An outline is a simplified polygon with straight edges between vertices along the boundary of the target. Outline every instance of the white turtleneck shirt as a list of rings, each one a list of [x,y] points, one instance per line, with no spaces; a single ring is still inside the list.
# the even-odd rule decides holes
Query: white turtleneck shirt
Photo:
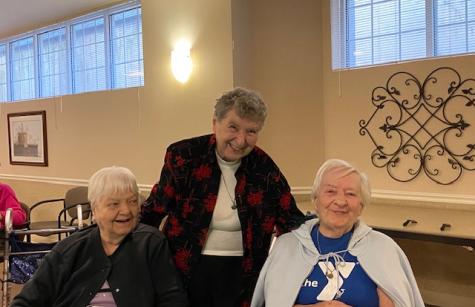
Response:
[[[235,173],[241,164],[241,160],[229,162],[224,160],[216,153],[218,163],[222,174],[220,182],[216,205],[213,214],[208,233],[208,235],[202,254],[206,255],[225,256],[243,256],[243,250],[241,226],[236,208],[235,195],[236,180]]]

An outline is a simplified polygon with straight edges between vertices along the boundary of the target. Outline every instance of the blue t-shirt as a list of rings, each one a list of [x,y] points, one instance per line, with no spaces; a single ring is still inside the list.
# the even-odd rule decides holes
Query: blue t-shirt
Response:
[[[320,260],[314,267],[312,271],[303,282],[295,304],[313,304],[324,301],[337,300],[354,307],[379,307],[379,301],[376,285],[361,267],[356,257],[345,251],[352,236],[352,230],[339,238],[328,238],[319,233],[317,238],[318,227],[313,227],[311,234],[312,238],[315,245],[322,255],[333,252],[343,257],[344,261],[340,263],[338,273],[335,268],[335,259],[330,256],[328,261]]]

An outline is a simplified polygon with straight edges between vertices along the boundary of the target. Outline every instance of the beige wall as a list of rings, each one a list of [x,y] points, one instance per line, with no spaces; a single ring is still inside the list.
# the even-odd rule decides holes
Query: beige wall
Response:
[[[56,177],[58,181],[72,179],[73,184],[84,183],[98,167],[110,165],[123,165],[129,167],[137,176],[141,184],[150,185],[158,178],[166,146],[173,141],[190,136],[211,132],[212,110],[216,96],[233,86],[232,61],[231,8],[230,1],[216,0],[189,1],[143,0],[142,4],[143,10],[143,30],[145,73],[145,87],[72,95],[56,98],[1,104],[0,113],[0,175],[45,177],[49,181]],[[47,110],[47,120],[49,167],[14,166],[9,164],[7,125],[6,114],[33,110]],[[188,84],[183,85],[174,80],[170,68],[170,53],[174,43],[183,38],[191,40],[194,69]],[[25,187],[32,184],[27,181],[14,181],[13,185],[20,191],[20,198],[33,199]],[[59,189],[45,190],[44,198],[58,195],[48,195]]]
[[[268,0],[248,1],[234,0],[233,5],[234,65],[235,84],[248,86],[260,92],[269,106],[269,116],[261,136],[260,145],[270,153],[282,170],[292,187],[297,188],[310,186],[317,167],[323,161],[324,145],[323,114],[321,8],[320,1],[308,0],[299,0],[297,6],[295,1],[281,0]]]
[[[337,72],[331,70],[330,42],[329,1],[300,0],[298,5],[288,0],[250,0],[164,1],[143,0],[143,27],[145,70],[145,87],[74,95],[49,99],[2,104],[0,122],[0,144],[7,144],[6,113],[46,109],[48,127],[49,167],[13,166],[9,164],[7,146],[0,147],[0,174],[18,176],[34,176],[50,178],[73,179],[67,183],[82,184],[99,167],[112,164],[129,166],[137,175],[140,183],[147,188],[157,180],[166,146],[175,140],[210,132],[213,100],[224,91],[235,85],[253,88],[261,93],[269,106],[269,117],[259,143],[274,159],[282,169],[293,188],[308,191],[316,169],[325,158],[335,157],[349,160],[369,174],[374,190],[391,192],[395,195],[411,193],[434,193],[471,198],[474,194],[469,184],[475,174],[467,172],[454,184],[447,186],[437,185],[421,174],[417,179],[408,183],[399,183],[389,178],[385,170],[375,168],[370,161],[372,145],[368,137],[359,136],[359,120],[367,118],[374,111],[370,101],[371,89],[384,83],[393,72],[407,70],[422,79],[437,66],[453,66],[466,78],[475,76],[474,56],[456,57],[366,68]],[[175,81],[170,72],[170,51],[175,41],[187,37],[192,43],[192,53],[194,68],[190,81],[184,86]],[[17,185],[29,185],[18,180]]]
[[[475,176],[474,172],[464,172],[459,180],[453,184],[446,186],[439,185],[428,179],[425,174],[421,174],[414,180],[407,183],[400,183],[394,180],[390,179],[385,169],[376,168],[371,164],[370,156],[374,147],[368,136],[360,136],[358,122],[363,119],[368,119],[375,109],[370,100],[372,89],[378,86],[384,86],[388,78],[394,73],[401,71],[410,72],[422,80],[433,70],[439,67],[446,66],[455,68],[461,75],[463,79],[475,78],[475,55],[409,62],[405,63],[357,69],[338,72],[331,70],[331,59],[330,12],[329,1],[322,1],[323,12],[322,19],[324,53],[323,62],[324,116],[325,128],[325,156],[345,159],[349,160],[368,174],[374,190],[400,191],[404,193],[409,192],[438,193],[450,195],[463,195],[474,196],[475,192],[472,187]],[[475,135],[474,117],[473,109],[470,113],[464,108],[464,117],[473,124],[465,132],[469,137],[465,139],[467,143],[472,143]]]
[[[281,168],[294,189],[307,192],[317,168],[325,158],[342,158],[350,161],[369,174],[374,190],[394,193],[390,203],[399,202],[414,193],[431,195],[435,193],[451,196],[457,201],[464,197],[472,206],[475,193],[471,187],[475,173],[466,172],[457,183],[447,186],[437,185],[423,175],[408,183],[399,183],[389,178],[385,170],[375,168],[370,161],[372,145],[368,137],[360,136],[358,123],[362,119],[367,119],[373,110],[370,100],[372,88],[383,84],[392,73],[407,70],[421,79],[438,66],[450,66],[456,68],[464,78],[475,78],[475,55],[429,60],[335,72],[331,70],[329,0],[203,0],[197,1],[175,0],[143,0],[143,24],[145,79],[145,87],[66,96],[58,98],[2,104],[0,112],[0,151],[0,178],[9,176],[44,177],[49,183],[1,179],[14,186],[22,200],[32,203],[41,199],[61,196],[70,185],[85,184],[87,178],[100,167],[113,164],[127,166],[137,175],[140,183],[146,189],[158,178],[165,148],[173,141],[211,131],[211,117],[215,98],[235,85],[253,88],[261,93],[269,106],[269,117],[259,143],[274,159]],[[11,166],[8,159],[6,113],[47,110],[49,159],[50,167]],[[188,38],[193,42],[192,53],[194,69],[188,84],[182,85],[175,81],[170,72],[170,49],[178,38]],[[430,276],[418,266],[419,275],[431,282]],[[311,209],[308,203],[302,202],[306,209]],[[299,199],[304,200],[307,195],[300,195]]]

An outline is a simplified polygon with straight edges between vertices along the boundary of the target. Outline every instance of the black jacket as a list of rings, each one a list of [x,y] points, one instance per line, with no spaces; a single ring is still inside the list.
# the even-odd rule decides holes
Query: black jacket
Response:
[[[88,304],[107,279],[118,307],[128,307],[132,306],[143,307],[178,307],[187,306],[187,300],[169,253],[168,244],[162,233],[150,226],[139,224],[122,242],[113,255],[107,256],[103,249],[98,228],[94,225],[76,233],[62,241],[45,257],[40,267],[18,295],[14,299],[11,306],[16,307],[24,306],[39,307],[84,307]]]
[[[168,239],[176,267],[182,274],[186,286],[193,273],[193,269],[200,259],[203,246],[206,241],[219,189],[221,173],[216,156],[216,139],[214,135],[206,135],[176,142],[168,147],[160,179],[154,186],[142,212],[142,223],[158,227],[164,217],[169,215],[162,229]],[[304,215],[297,207],[289,186],[285,178],[269,155],[256,146],[249,154],[241,159],[241,164],[235,175],[237,182],[235,190],[235,197],[243,238],[243,252],[241,289],[239,306],[249,306],[253,290],[260,271],[267,257],[274,228],[276,228],[278,234],[284,233],[298,227],[304,220]]]

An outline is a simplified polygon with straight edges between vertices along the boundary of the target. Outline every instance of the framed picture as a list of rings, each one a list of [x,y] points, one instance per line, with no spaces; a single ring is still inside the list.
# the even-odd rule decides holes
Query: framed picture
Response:
[[[36,112],[12,113],[7,115],[8,121],[9,144],[10,164],[15,165],[48,166],[47,144],[46,121],[46,111],[34,111]]]

